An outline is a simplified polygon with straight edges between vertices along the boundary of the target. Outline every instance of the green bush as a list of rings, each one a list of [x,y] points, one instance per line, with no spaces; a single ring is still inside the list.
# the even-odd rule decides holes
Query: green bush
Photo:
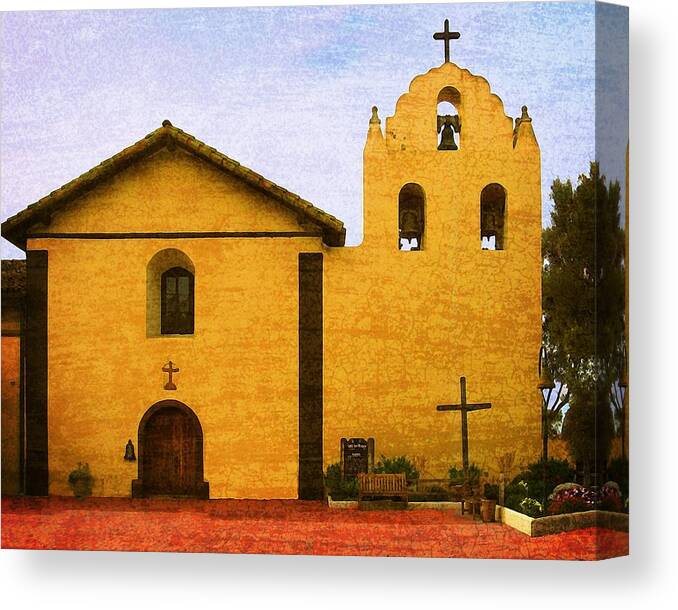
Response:
[[[508,508],[521,512],[521,508],[520,505],[523,500],[528,497],[528,486],[526,482],[522,480],[515,480],[505,487],[505,496],[504,505]]]
[[[391,458],[388,458],[381,454],[379,462],[374,467],[374,472],[380,474],[392,474],[405,473],[407,481],[419,479],[419,473],[413,463],[404,455]]]
[[[497,501],[499,498],[499,485],[495,484],[485,483],[484,488],[484,497],[489,500],[493,500]]]
[[[533,494],[526,481],[522,480],[516,481],[515,478],[512,483],[506,487],[504,505],[508,508],[514,510],[532,517],[538,517],[544,515],[544,508],[541,502],[532,495],[527,494]]]
[[[464,483],[464,473],[463,468],[458,468],[454,465],[449,468],[448,476],[452,484],[460,484]],[[470,463],[468,469],[469,483],[472,485],[477,485],[483,472],[481,470],[475,463]]]
[[[544,464],[542,460],[528,465],[527,469],[516,476],[507,487],[505,493],[507,497],[512,493],[510,489],[515,485],[522,481],[527,485],[525,496],[541,499],[550,495],[558,484],[574,481],[575,471],[566,460],[550,459],[546,461],[546,467],[544,470]]]
[[[628,459],[619,457],[617,457],[610,461],[607,470],[607,479],[618,484],[620,488],[621,495],[624,500],[628,498],[629,494],[629,466]]]
[[[78,463],[77,467],[69,473],[68,482],[74,494],[78,498],[82,498],[90,496],[92,493],[94,482],[94,478],[91,473],[88,463]]]
[[[342,481],[341,474],[341,468],[339,462],[328,465],[324,478],[326,487],[333,500],[349,500],[358,498],[359,489],[357,478],[349,478]]]
[[[520,512],[527,515],[531,517],[538,517],[542,516],[543,512],[543,505],[539,501],[534,498],[530,497],[525,497],[520,503],[519,508]]]

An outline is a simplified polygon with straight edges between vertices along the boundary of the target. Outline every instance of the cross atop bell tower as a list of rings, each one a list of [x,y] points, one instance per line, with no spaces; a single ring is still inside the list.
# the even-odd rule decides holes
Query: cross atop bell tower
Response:
[[[449,32],[449,20],[445,18],[444,27],[444,31],[432,34],[435,40],[443,40],[444,42],[445,63],[448,63],[450,60],[450,51],[449,46],[451,40],[460,39],[460,32]]]

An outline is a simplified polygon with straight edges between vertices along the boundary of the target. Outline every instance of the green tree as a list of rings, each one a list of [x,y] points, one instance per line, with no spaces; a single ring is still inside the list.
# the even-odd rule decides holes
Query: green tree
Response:
[[[617,181],[608,185],[604,176],[600,175],[598,163],[593,162],[588,175],[581,175],[575,189],[570,181],[555,180],[550,191],[554,206],[551,216],[551,226],[543,230],[543,334],[549,369],[559,385],[556,401],[551,405],[552,417],[570,404],[563,423],[563,437],[567,440],[573,457],[583,465],[585,474],[606,465],[612,431],[611,391],[619,377],[624,334],[624,240],[619,211],[620,188]]]

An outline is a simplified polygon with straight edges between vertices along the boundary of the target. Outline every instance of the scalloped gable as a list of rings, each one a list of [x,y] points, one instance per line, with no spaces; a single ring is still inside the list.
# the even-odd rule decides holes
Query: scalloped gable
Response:
[[[394,115],[386,119],[385,137],[387,145],[390,149],[405,150],[412,149],[421,151],[437,149],[437,102],[439,93],[446,87],[453,87],[459,91],[462,102],[456,106],[462,122],[462,150],[467,151],[484,151],[489,146],[499,146],[508,150],[513,147],[513,119],[505,114],[503,101],[491,91],[489,83],[486,79],[449,62],[414,78],[410,83],[409,90],[398,99]]]
[[[124,205],[129,210],[129,199],[139,206],[135,214],[157,218],[156,231],[188,231],[193,230],[244,231],[261,230],[262,222],[268,211],[270,230],[285,231],[304,229],[314,231],[330,246],[343,246],[345,238],[345,229],[341,221],[186,133],[164,121],[162,126],[139,141],[38,201],[2,223],[2,236],[21,248],[25,248],[27,233],[35,226],[49,231],[68,230],[79,224],[83,232],[108,230],[149,232],[147,228],[127,226],[134,219],[120,218]],[[126,176],[147,181],[150,190],[170,201],[176,216],[185,215],[180,223],[189,223],[201,202],[212,207],[202,211],[211,217],[202,226],[191,229],[190,225],[172,224],[162,218],[161,197],[154,202],[152,196],[144,196],[138,185],[131,187],[133,196],[125,198],[123,192],[108,196],[96,187],[105,183],[115,189],[124,170]],[[89,201],[90,218],[81,218],[78,223],[67,222],[77,216],[80,203]],[[281,205],[276,214],[271,214],[270,203]],[[201,200],[192,194],[198,190],[206,196]],[[172,164],[180,176],[172,176]],[[252,219],[244,219],[243,213],[253,215]],[[164,174],[158,166],[165,162]],[[227,201],[237,207],[230,210]],[[177,196],[172,200],[172,187]],[[239,197],[231,196],[239,190]],[[220,174],[221,180],[213,179]]]

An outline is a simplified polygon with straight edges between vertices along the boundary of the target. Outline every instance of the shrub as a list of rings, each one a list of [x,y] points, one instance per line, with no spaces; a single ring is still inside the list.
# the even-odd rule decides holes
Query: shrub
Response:
[[[628,459],[619,457],[612,459],[608,466],[607,471],[607,479],[613,481],[619,485],[622,497],[627,499],[629,495],[629,464]]]
[[[562,490],[556,493],[549,505],[548,514],[559,514],[579,512],[595,509],[596,504],[596,494],[594,490],[589,489],[582,487],[576,487],[574,488]]]
[[[379,462],[374,467],[374,472],[380,474],[392,474],[405,473],[407,481],[419,479],[419,472],[411,461],[404,455],[391,458],[388,458],[381,454]]]
[[[337,463],[329,464],[324,476],[325,483],[328,487],[337,482],[341,480],[341,471],[340,462],[335,462]]]
[[[520,511],[520,504],[524,498],[524,497],[518,494],[508,494],[510,495],[505,495],[504,504],[505,507],[513,510]]]
[[[454,465],[449,468],[448,476],[452,484],[460,484],[464,483],[464,473],[463,468],[458,468]],[[476,485],[479,483],[481,475],[483,474],[480,468],[474,463],[470,463],[468,469],[469,483],[472,485]]]
[[[357,479],[351,478],[342,480],[341,475],[341,468],[339,462],[328,465],[324,478],[326,487],[333,500],[348,500],[357,498],[359,489]]]
[[[615,512],[622,512],[622,498],[619,492],[612,487],[604,486],[598,491],[597,505],[598,509]]]
[[[561,490],[555,494],[549,505],[548,513],[552,515],[579,512],[598,509],[603,510],[608,510],[616,512],[621,512],[622,503],[620,493],[613,487],[604,486],[598,490],[589,488],[579,487]]]
[[[594,391],[582,388],[572,395],[569,408],[564,418],[562,430],[562,437],[567,441],[569,452],[575,461],[585,464],[592,472],[602,472],[602,467],[607,463],[613,431],[613,422],[612,411],[609,406],[608,387],[606,383],[599,383]]]
[[[496,484],[485,483],[484,488],[484,497],[489,500],[493,500],[497,501],[499,497],[499,486]]]
[[[519,503],[520,512],[527,515],[531,517],[540,517],[543,513],[543,505],[539,501],[534,498],[526,497]]]
[[[79,498],[91,496],[94,482],[94,478],[90,470],[88,463],[83,463],[79,462],[76,468],[68,475],[68,482],[75,496]]]
[[[523,500],[528,497],[528,486],[526,482],[522,480],[515,481],[515,480],[505,488],[505,496],[504,505],[510,509],[522,512],[520,505]]]
[[[507,488],[506,494],[508,495],[508,490],[512,485],[522,481],[526,483],[531,497],[540,498],[550,495],[553,490],[557,485],[574,480],[575,475],[575,471],[566,460],[549,459],[547,460],[545,469],[543,460],[538,461],[528,465],[527,469],[516,476]]]

